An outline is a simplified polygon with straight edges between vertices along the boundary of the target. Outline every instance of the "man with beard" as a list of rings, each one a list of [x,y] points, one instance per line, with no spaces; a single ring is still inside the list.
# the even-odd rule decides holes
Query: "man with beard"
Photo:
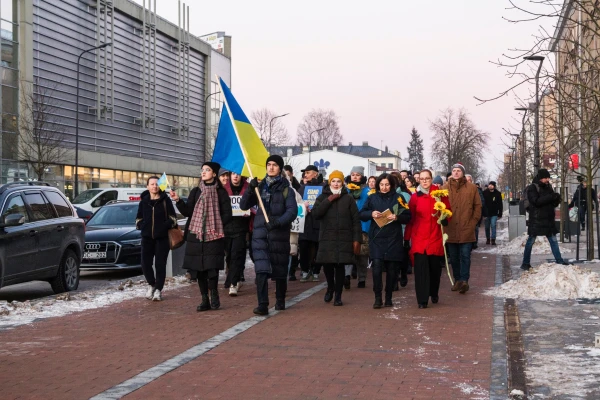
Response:
[[[301,272],[300,282],[308,282],[311,278],[313,282],[319,281],[319,276],[321,265],[315,262],[318,249],[320,223],[312,216],[311,211],[308,207],[308,202],[305,202],[307,213],[305,220],[304,231],[299,236],[299,253]],[[324,186],[318,179],[319,175],[318,168],[313,165],[308,165],[303,171],[302,183],[298,191],[299,195],[303,197],[307,186]]]

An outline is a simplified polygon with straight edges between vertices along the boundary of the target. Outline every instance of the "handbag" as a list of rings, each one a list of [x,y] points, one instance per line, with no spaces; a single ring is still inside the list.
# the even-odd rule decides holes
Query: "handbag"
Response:
[[[169,229],[168,234],[170,249],[174,250],[180,247],[184,244],[184,236],[183,232],[180,228],[175,221],[175,227]],[[163,202],[166,217],[169,218],[167,213],[166,202]]]

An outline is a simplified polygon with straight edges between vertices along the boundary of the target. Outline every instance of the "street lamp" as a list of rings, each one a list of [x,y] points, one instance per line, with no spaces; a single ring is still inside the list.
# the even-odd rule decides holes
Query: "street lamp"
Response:
[[[79,136],[79,99],[80,77],[80,60],[84,54],[90,52],[110,46],[114,43],[108,42],[92,48],[88,49],[84,51],[78,56],[77,65],[77,78],[76,101],[76,122],[75,133],[76,137],[75,150],[75,168],[74,172],[75,176],[74,181],[74,191],[73,198],[76,198],[78,194],[78,158]]]
[[[523,188],[523,195],[527,184],[526,173],[526,158],[525,154],[526,149],[525,126],[525,122],[527,115],[531,108],[521,107],[516,107],[515,110],[524,112],[522,120],[521,141],[522,141],[521,146],[521,155]],[[537,171],[534,172],[537,174]]]
[[[539,93],[539,77],[543,62],[545,58],[544,56],[528,56],[523,58],[524,60],[531,61],[535,61],[540,62],[536,73],[535,80],[536,85],[535,92],[536,105],[535,110],[535,120],[534,153],[534,173],[537,173],[540,167],[540,160],[539,137],[539,108],[540,104]]]
[[[289,113],[284,113],[286,114],[279,115],[272,118],[271,119],[269,125],[269,154],[271,153],[271,149],[272,129],[272,123],[275,119],[283,117],[289,115]]]
[[[312,134],[318,132],[325,130],[327,128],[320,128],[318,129],[313,131],[309,133],[309,166],[311,162],[311,148],[312,138]]]

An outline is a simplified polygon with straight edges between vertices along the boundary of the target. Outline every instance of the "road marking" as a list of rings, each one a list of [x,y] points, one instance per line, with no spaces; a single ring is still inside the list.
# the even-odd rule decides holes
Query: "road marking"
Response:
[[[119,399],[150,383],[162,376],[180,367],[242,333],[261,322],[276,315],[280,312],[270,308],[268,316],[255,316],[250,318],[183,352],[178,355],[155,366],[91,398],[91,400],[100,400]],[[306,299],[326,287],[326,281],[298,295],[286,302],[286,309]]]

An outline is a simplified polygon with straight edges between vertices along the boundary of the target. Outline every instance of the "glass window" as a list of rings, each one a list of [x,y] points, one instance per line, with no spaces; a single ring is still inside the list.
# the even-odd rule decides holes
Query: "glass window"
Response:
[[[18,114],[18,89],[6,86],[2,86],[2,112],[10,114]]]
[[[73,167],[71,166],[65,166],[64,169],[64,178],[67,179],[72,179],[73,177],[72,172],[73,174]]]
[[[10,197],[6,204],[1,217],[3,222],[5,216],[13,214],[22,214],[25,218],[25,222],[29,222],[29,219],[26,207],[20,194],[15,194]]]
[[[59,217],[68,217],[73,215],[71,209],[64,198],[56,192],[52,191],[44,191],[44,194],[47,198],[53,205]]]
[[[17,132],[17,117],[16,115],[6,114],[2,114],[2,130],[6,132]]]
[[[110,169],[100,169],[99,172],[99,177],[100,183],[114,183],[115,181],[115,171]]]
[[[2,69],[2,84],[5,85],[16,87],[18,86],[18,70],[9,68],[8,66],[4,66]],[[4,43],[2,46],[3,52],[4,50]]]
[[[135,185],[137,181],[136,176],[136,174],[129,171],[123,171],[123,184],[128,186],[131,185]]]
[[[13,22],[17,22],[17,18],[16,13],[17,7],[16,2],[19,0],[0,0],[0,12],[2,19]]]
[[[100,207],[106,205],[109,201],[116,200],[117,200],[118,196],[118,192],[115,190],[111,191],[107,191],[103,193],[94,201],[93,206],[94,207]]]
[[[129,225],[134,227],[139,204],[137,202],[133,204],[120,204],[104,207],[98,210],[92,217],[87,224],[88,227],[95,226],[104,226],[108,225],[125,226]]]
[[[87,190],[83,192],[82,192],[71,202],[74,204],[83,204],[88,202],[98,195],[102,190],[98,189],[94,190],[94,189],[90,190]]]
[[[391,169],[393,168],[393,163],[388,163],[388,168]]]
[[[4,132],[1,134],[2,146],[2,152],[1,156],[5,159],[17,159],[18,134],[14,133]]]
[[[26,200],[30,207],[32,211],[32,220],[35,221],[48,219],[55,218],[54,213],[48,205],[40,193],[26,193],[25,196]]]

